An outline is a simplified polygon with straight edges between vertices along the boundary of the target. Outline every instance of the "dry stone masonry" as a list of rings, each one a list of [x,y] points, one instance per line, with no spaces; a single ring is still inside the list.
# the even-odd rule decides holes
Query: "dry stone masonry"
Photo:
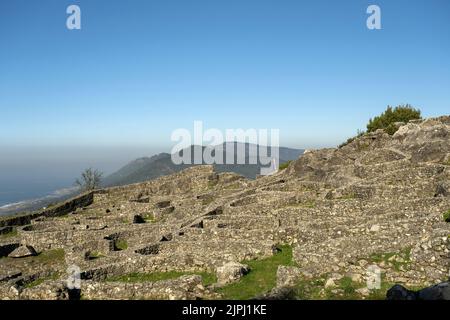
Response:
[[[65,299],[81,297],[87,299],[216,299],[221,297],[214,288],[237,281],[250,270],[241,261],[271,257],[279,244],[291,244],[295,266],[279,266],[276,291],[280,292],[302,280],[324,278],[324,287],[332,289],[344,276],[362,284],[367,280],[367,267],[376,265],[384,275],[384,281],[415,287],[433,286],[449,278],[450,224],[443,219],[443,213],[450,209],[450,116],[405,123],[392,137],[381,130],[367,134],[340,148],[309,151],[277,174],[252,180],[230,173],[216,173],[211,166],[196,166],[175,174],[147,182],[100,190],[84,195],[43,212],[0,220],[0,299]],[[112,282],[107,279],[134,274],[146,274],[178,272],[179,277],[145,282]],[[81,287],[78,293],[67,287],[68,267],[79,267]],[[207,273],[216,274],[217,283],[205,286],[200,275]],[[358,291],[362,298],[369,293],[363,289]]]

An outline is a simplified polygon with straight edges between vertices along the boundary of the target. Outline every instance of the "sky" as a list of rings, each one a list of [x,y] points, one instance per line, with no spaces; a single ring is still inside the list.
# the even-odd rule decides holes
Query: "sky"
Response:
[[[450,0],[345,1],[253,0],[80,0],[0,0],[0,146],[5,164],[21,157],[41,157],[48,152],[49,159],[59,150],[82,162],[105,149],[116,150],[121,162],[138,154],[146,155],[169,150],[175,143],[170,140],[171,133],[178,128],[192,129],[194,120],[202,120],[205,128],[231,129],[238,128],[279,128],[281,144],[288,147],[311,148],[335,146],[365,127],[368,119],[382,112],[387,106],[408,103],[420,108],[426,117],[448,114],[450,109]],[[366,27],[367,7],[376,3],[381,9],[382,30],[370,30]],[[81,30],[68,30],[66,8],[74,3],[81,8]],[[112,157],[109,150],[104,156]]]

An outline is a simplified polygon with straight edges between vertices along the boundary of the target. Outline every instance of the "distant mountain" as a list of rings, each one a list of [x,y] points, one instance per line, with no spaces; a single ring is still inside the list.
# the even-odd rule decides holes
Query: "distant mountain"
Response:
[[[114,173],[104,178],[103,185],[106,187],[130,184],[153,179],[180,171],[192,166],[194,164],[185,164],[177,165],[172,162],[171,154],[167,153],[161,153],[151,157],[145,157],[137,159],[129,163]],[[253,155],[249,155],[249,151],[251,147],[255,147],[259,150],[258,146],[233,142],[227,142],[222,145],[224,152],[224,159],[226,159],[226,154],[234,147],[234,163],[237,163],[237,148],[245,147],[245,164],[223,164],[215,165],[215,169],[219,172],[234,172],[250,179],[255,179],[260,172],[261,167],[267,167],[267,165],[262,165],[257,158],[255,164],[249,164],[250,160],[258,157],[257,153]],[[281,147],[279,149],[280,163],[298,159],[303,154],[304,150]],[[190,146],[191,158],[191,163],[193,163],[195,151],[199,152],[203,152],[206,147],[198,146]],[[178,153],[183,156],[184,152],[189,152],[188,147]],[[270,157],[270,148],[268,151]]]

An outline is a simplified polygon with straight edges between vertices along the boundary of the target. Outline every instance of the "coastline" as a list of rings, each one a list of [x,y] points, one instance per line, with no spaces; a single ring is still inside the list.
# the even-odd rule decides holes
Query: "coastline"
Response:
[[[56,190],[43,197],[21,200],[23,201],[15,202],[11,203],[0,206],[0,216],[2,217],[16,214],[21,212],[38,210],[43,208],[55,202],[63,201],[69,198],[74,196],[77,192],[77,187],[69,187]]]

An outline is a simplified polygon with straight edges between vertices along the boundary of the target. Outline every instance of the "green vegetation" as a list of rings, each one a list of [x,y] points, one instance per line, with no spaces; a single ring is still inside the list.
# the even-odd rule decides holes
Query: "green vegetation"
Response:
[[[153,213],[148,213],[144,215],[143,214],[143,219],[148,223],[153,223],[157,221]]]
[[[288,161],[279,165],[279,170],[283,170],[287,168],[290,164],[292,161],[291,159],[290,161]]]
[[[24,288],[32,288],[37,286],[48,280],[58,280],[60,277],[60,273],[58,272],[54,272],[50,275],[45,277],[39,278],[29,283],[25,284]]]
[[[128,248],[128,244],[125,240],[121,239],[119,239],[114,242],[114,249],[118,251],[125,250]]]
[[[103,174],[103,173],[97,170],[91,169],[93,168],[89,168],[84,170],[81,174],[81,178],[75,181],[75,185],[80,188],[80,190],[84,192],[87,191],[91,191],[96,189],[100,187]]]
[[[0,235],[0,239],[5,239],[17,236],[18,232],[17,234],[17,229],[15,228],[14,227],[11,231],[4,234],[2,234]]]
[[[150,282],[154,282],[158,281],[176,279],[182,276],[189,275],[199,275],[202,277],[203,285],[207,286],[217,282],[216,276],[213,274],[205,272],[188,272],[171,271],[167,272],[163,272],[141,273],[132,273],[124,275],[111,277],[107,278],[106,281],[111,282],[124,282],[129,283]]]
[[[391,265],[396,271],[401,271],[406,268],[407,268],[410,263],[411,248],[406,248],[398,252],[376,253],[372,254],[369,258],[370,261],[374,263],[380,263],[382,262],[387,265]]]
[[[406,123],[411,120],[421,119],[421,111],[412,107],[411,105],[407,104],[405,105],[400,105],[394,108],[394,109],[390,106],[380,115],[370,119],[367,125],[367,132],[373,132],[379,129],[385,130],[388,134],[393,135],[398,129],[395,123],[400,122]],[[358,130],[357,135],[348,139],[347,141],[338,146],[341,148],[349,144],[358,138],[364,135],[366,133],[364,131]],[[368,148],[369,144],[363,144],[357,147],[361,150],[364,150]]]
[[[216,179],[212,180],[209,180],[208,183],[208,188],[212,188],[216,187],[217,183],[218,185],[218,180]]]
[[[393,135],[397,131],[397,127],[395,125],[396,122],[402,122],[406,123],[411,120],[417,119],[421,119],[421,111],[412,107],[412,106],[407,104],[398,106],[393,109],[389,105],[386,110],[386,111],[379,116],[369,120],[369,122],[367,125],[367,132],[373,132],[379,129],[384,129],[388,134]]]
[[[344,277],[337,281],[336,282],[336,286],[332,288],[325,288],[327,276],[324,275],[316,279],[308,280],[301,280],[294,289],[294,297],[301,300],[360,300],[363,296],[356,291],[367,287],[366,283],[352,281],[351,277]],[[365,297],[368,300],[385,300],[387,291],[395,284],[385,281],[385,275],[382,274],[381,279],[381,284],[380,289],[372,290],[369,291],[369,295]]]
[[[34,257],[30,257],[34,260],[39,263],[44,263],[63,262],[65,259],[65,253],[64,249],[55,249],[51,250],[45,251]]]
[[[450,222],[450,210],[447,211],[447,212],[443,214],[443,218],[445,222]]]
[[[95,251],[91,251],[86,253],[86,258],[89,260],[93,260],[98,259],[104,257],[104,255],[99,252]]]
[[[276,283],[276,275],[278,267],[282,265],[287,266],[295,265],[292,259],[292,247],[285,245],[278,247],[278,252],[271,257],[260,260],[243,261],[242,263],[246,264],[250,267],[250,271],[247,275],[243,276],[239,282],[230,284],[217,290],[217,291],[223,295],[224,299],[241,300],[250,299],[269,291],[275,287]]]
[[[338,199],[345,200],[349,200],[357,198],[355,197],[357,196],[353,193],[347,193],[349,194],[345,194],[338,198]]]

